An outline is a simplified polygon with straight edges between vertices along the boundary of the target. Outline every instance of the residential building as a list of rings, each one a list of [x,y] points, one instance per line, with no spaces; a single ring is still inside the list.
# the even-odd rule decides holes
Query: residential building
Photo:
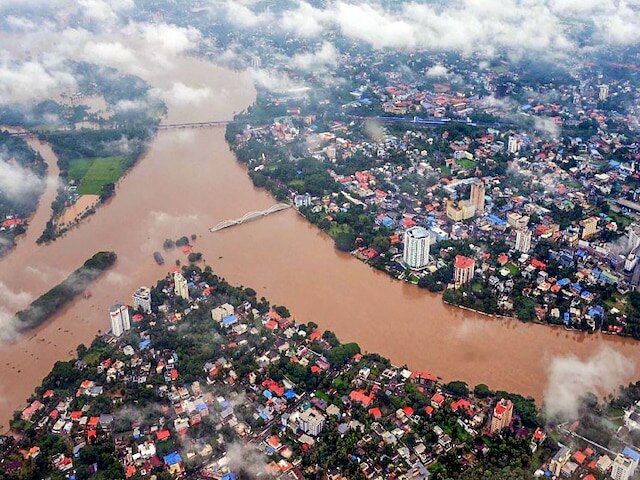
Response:
[[[470,200],[471,204],[473,204],[475,208],[475,215],[481,215],[484,213],[485,205],[485,184],[480,180],[475,181],[471,186]]]
[[[507,215],[507,224],[515,229],[525,228],[528,224],[530,217],[528,216],[523,216],[514,212],[512,212]]]
[[[147,314],[151,314],[151,297],[150,288],[142,286],[133,294],[133,307],[135,311],[141,310]]]
[[[234,308],[230,303],[226,303],[211,310],[212,321],[221,322],[225,318],[230,316],[234,314]]]
[[[632,459],[628,457],[618,453],[612,464],[611,471],[611,477],[615,480],[627,480],[633,475],[634,471],[634,463]]]
[[[516,240],[515,249],[523,253],[528,253],[531,247],[531,240],[532,234],[530,230],[522,229],[518,229],[516,233]]]
[[[549,469],[555,477],[560,478],[560,473],[565,465],[571,457],[571,450],[560,443],[560,450],[558,450],[551,460],[549,464]]]
[[[512,136],[514,135],[510,136],[509,135],[507,149],[508,153],[513,154],[517,153],[520,149],[520,144],[521,146],[520,138],[517,136]]]
[[[609,86],[606,84],[602,84],[598,86],[599,91],[598,92],[598,97],[600,101],[603,101],[607,99],[609,95]]]
[[[632,251],[640,246],[640,224],[633,223],[629,228],[628,233],[628,248]]]
[[[309,193],[305,193],[305,194],[296,195],[294,198],[294,204],[296,208],[304,207],[308,207],[312,205],[312,199],[310,194]]]
[[[301,430],[310,435],[315,436],[319,435],[322,430],[325,420],[325,416],[314,408],[309,408],[302,413],[299,418],[298,425]]]
[[[597,232],[597,228],[598,218],[596,217],[590,217],[580,222],[583,228],[581,238],[584,239],[588,239],[594,236]]]
[[[189,291],[187,281],[181,273],[177,272],[174,275],[174,287],[175,295],[180,297],[186,300],[190,300]]]
[[[469,283],[473,278],[475,271],[475,260],[471,258],[460,255],[455,256],[454,269],[454,278],[456,286],[460,286]]]
[[[429,262],[430,242],[431,244],[430,234],[425,228],[416,226],[406,230],[404,234],[404,246],[403,259],[404,263],[412,269],[417,270],[425,268]]]
[[[510,425],[513,413],[513,401],[506,399],[501,399],[494,408],[492,415],[490,433],[494,434],[499,432]]]
[[[116,304],[111,307],[110,312],[111,330],[113,335],[117,337],[121,336],[125,332],[131,328],[130,323],[128,308],[127,306],[120,304]]]
[[[455,202],[452,200],[448,200],[446,210],[447,215],[451,220],[456,221],[462,221],[474,217],[476,212],[475,205],[469,201],[465,200],[459,202]]]

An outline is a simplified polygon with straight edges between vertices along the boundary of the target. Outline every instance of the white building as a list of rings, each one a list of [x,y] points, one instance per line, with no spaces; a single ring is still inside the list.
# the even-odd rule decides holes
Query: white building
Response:
[[[612,466],[611,473],[611,477],[615,480],[627,480],[634,474],[635,466],[633,460],[628,457],[621,454],[618,454],[614,460]]]
[[[629,250],[633,251],[640,246],[640,225],[635,223],[629,227],[628,234],[628,246]]]
[[[404,263],[412,269],[417,270],[425,268],[429,264],[430,238],[429,232],[424,227],[411,227],[404,232],[404,246],[403,259]]]
[[[234,308],[230,303],[226,303],[211,310],[212,321],[221,322],[223,318],[227,317],[234,314]]]
[[[530,230],[522,229],[518,229],[516,233],[516,240],[515,249],[523,253],[528,253],[531,247],[531,240],[532,234]]]
[[[609,86],[606,84],[601,84],[603,85],[599,85],[599,93],[598,97],[600,101],[603,101],[607,99],[609,95]]]
[[[174,275],[174,289],[175,295],[180,297],[188,301],[190,300],[188,285],[187,281],[181,273],[177,272]]]
[[[146,313],[151,315],[151,297],[150,288],[142,286],[132,295],[133,301],[133,307],[136,311],[140,309]]]
[[[301,414],[298,420],[298,424],[299,428],[309,435],[316,436],[321,432],[324,424],[325,418],[323,414],[313,408],[309,408]]]
[[[131,328],[130,323],[128,307],[124,305],[120,304],[116,304],[111,307],[110,312],[111,330],[113,335],[117,337],[121,336],[125,332]]]
[[[519,137],[515,136],[510,136],[508,139],[508,144],[507,149],[508,153],[513,154],[519,152],[521,143]]]

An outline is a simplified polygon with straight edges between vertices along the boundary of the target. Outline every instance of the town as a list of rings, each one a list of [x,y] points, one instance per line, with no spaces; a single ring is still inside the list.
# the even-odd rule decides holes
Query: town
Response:
[[[640,437],[639,407],[640,391],[628,395],[619,428],[612,436],[616,451],[584,436],[580,420],[545,428],[533,400],[505,392],[492,392],[486,384],[470,388],[463,382],[444,383],[431,373],[394,365],[375,353],[362,352],[356,343],[341,344],[333,333],[294,320],[286,307],[271,305],[249,288],[231,286],[207,267],[203,270],[193,264],[175,270],[153,288],[141,287],[133,293],[131,305],[115,304],[109,311],[110,330],[87,347],[79,345],[76,359],[57,363],[22,411],[15,413],[10,436],[2,437],[0,469],[5,478],[202,478],[225,480],[248,478],[304,479],[397,479],[482,478],[532,478],[541,476],[593,480],[608,475],[617,480],[631,478],[637,468],[640,454],[625,442]]]
[[[228,127],[227,137],[240,161],[246,163],[255,185],[269,189],[279,200],[288,199],[306,217],[334,239],[337,247],[394,277],[443,294],[444,301],[492,315],[499,315],[585,331],[639,337],[636,288],[640,285],[637,147],[634,137],[636,111],[626,99],[637,99],[636,73],[627,65],[575,65],[571,75],[551,71],[543,84],[533,80],[543,73],[524,69],[503,59],[475,72],[475,62],[430,57],[432,64],[407,55],[407,68],[397,71],[395,57],[376,52],[373,68],[356,49],[340,51],[335,74],[311,76],[312,93],[260,91],[256,105]],[[351,79],[347,83],[333,84],[331,78]],[[293,79],[304,74],[291,68]]]

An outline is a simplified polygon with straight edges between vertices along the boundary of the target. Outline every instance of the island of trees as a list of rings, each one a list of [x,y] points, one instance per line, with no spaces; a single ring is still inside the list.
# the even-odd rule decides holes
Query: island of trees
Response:
[[[21,330],[33,328],[40,325],[71,301],[86,290],[92,282],[96,280],[100,275],[114,264],[117,258],[114,252],[103,251],[95,254],[78,269],[71,273],[68,278],[38,298],[27,307],[16,314],[17,323]]]

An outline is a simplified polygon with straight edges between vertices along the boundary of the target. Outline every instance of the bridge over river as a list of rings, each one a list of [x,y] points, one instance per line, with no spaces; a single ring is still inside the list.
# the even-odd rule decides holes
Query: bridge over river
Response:
[[[9,132],[11,136],[30,138],[37,137],[41,133],[51,134],[62,133],[82,133],[88,131],[115,131],[123,129],[119,126],[106,126],[94,129],[90,128],[74,129],[69,128],[38,131],[21,131]],[[168,130],[185,129],[202,128],[226,126],[228,124],[232,122],[228,120],[213,120],[215,121],[193,122],[177,123],[161,124],[157,126],[158,130]]]
[[[255,219],[267,216],[292,207],[288,204],[280,203],[274,205],[267,209],[262,211],[254,211],[246,213],[245,215],[237,219],[226,220],[221,222],[208,230],[213,233],[227,228],[245,223]]]

